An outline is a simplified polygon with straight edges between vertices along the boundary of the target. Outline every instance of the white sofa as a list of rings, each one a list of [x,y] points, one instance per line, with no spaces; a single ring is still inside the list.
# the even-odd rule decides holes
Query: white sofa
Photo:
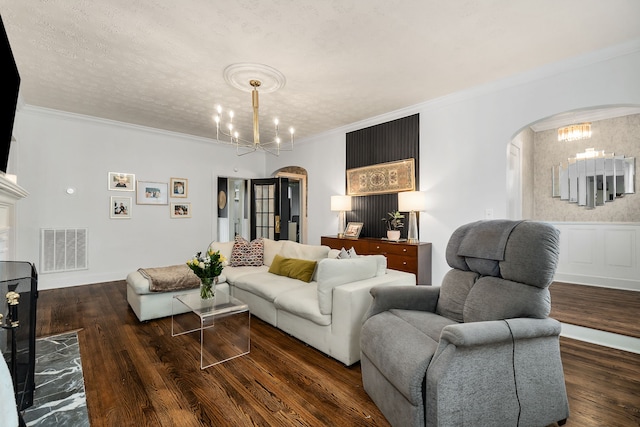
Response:
[[[223,271],[228,291],[235,297],[248,304],[251,314],[295,337],[349,366],[360,360],[360,331],[363,317],[372,299],[369,290],[374,286],[393,286],[416,285],[415,274],[386,269],[386,257],[381,255],[365,256],[348,259],[337,259],[338,252],[326,246],[306,245],[288,241],[278,241],[263,239],[264,247],[263,266],[226,266]],[[286,258],[312,260],[318,263],[310,283],[300,280],[268,272],[276,255]],[[137,271],[127,277],[129,302],[135,312],[147,312],[145,304],[151,301],[156,307],[155,295],[149,293],[137,294],[146,280]],[[210,245],[231,260],[234,242],[215,243]],[[171,298],[178,292],[168,292],[164,299],[169,303],[164,312],[165,317],[171,314]],[[159,311],[155,310],[156,317],[161,317]]]

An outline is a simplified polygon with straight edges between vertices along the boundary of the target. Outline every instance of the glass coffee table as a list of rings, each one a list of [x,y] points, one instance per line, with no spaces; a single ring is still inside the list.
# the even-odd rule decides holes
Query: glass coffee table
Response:
[[[182,294],[173,297],[172,306],[172,336],[176,336],[191,333],[200,332],[200,360],[202,369],[248,354],[250,350],[250,314],[248,305],[222,291],[218,291],[212,300],[201,300],[199,293]]]

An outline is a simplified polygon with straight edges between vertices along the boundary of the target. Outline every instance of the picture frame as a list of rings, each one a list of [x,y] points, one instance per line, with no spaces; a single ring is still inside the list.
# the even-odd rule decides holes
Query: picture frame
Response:
[[[186,198],[188,194],[188,179],[184,178],[178,178],[172,177],[170,179],[170,183],[169,187],[170,191],[170,197],[175,198]]]
[[[346,170],[347,188],[347,195],[356,196],[360,196],[395,193],[415,190],[415,158],[411,158],[403,160],[383,163]]]
[[[162,205],[168,205],[168,183],[148,181],[137,181],[137,185],[136,204]]]
[[[176,202],[170,204],[170,214],[171,218],[191,218],[191,203],[187,202]]]
[[[344,237],[346,238],[350,238],[357,239],[359,236],[363,227],[363,223],[361,222],[349,222],[346,227],[344,231]]]
[[[131,217],[132,197],[110,196],[110,219],[130,219]]]
[[[113,191],[135,191],[135,174],[128,173],[114,172],[108,172],[108,190]]]

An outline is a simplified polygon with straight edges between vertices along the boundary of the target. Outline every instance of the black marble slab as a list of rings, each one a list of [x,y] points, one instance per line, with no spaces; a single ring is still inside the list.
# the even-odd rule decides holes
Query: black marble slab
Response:
[[[35,388],[34,404],[23,412],[23,418],[27,426],[42,427],[46,426],[67,427],[78,427],[89,426],[83,375],[77,332],[72,332],[36,340]]]

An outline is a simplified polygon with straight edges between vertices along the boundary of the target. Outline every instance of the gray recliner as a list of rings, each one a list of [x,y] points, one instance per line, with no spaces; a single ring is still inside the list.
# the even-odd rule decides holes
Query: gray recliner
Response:
[[[548,317],[551,303],[548,288],[552,282],[558,259],[559,231],[546,222],[495,220],[476,222],[459,227],[451,237],[446,250],[446,260],[452,269],[446,274],[440,287],[425,286],[372,288],[373,301],[364,319],[361,336],[361,367],[364,389],[393,426],[546,426],[555,422],[565,424],[569,411],[559,345],[560,322]]]

